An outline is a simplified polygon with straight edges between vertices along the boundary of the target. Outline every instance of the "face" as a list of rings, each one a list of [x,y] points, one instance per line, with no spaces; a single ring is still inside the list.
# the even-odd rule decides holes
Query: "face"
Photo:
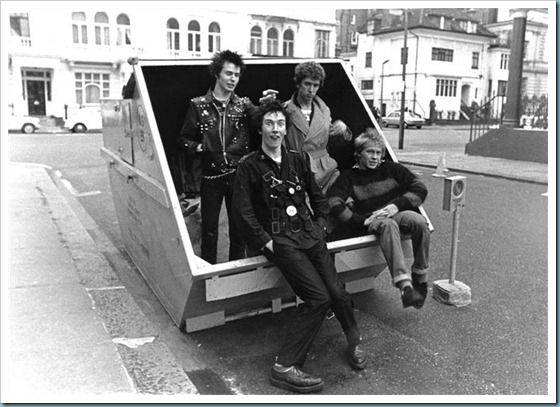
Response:
[[[227,92],[233,92],[239,81],[241,68],[230,62],[226,61],[223,66],[222,70],[216,79],[216,87],[221,88],[222,91]]]
[[[304,78],[298,86],[297,84],[298,92],[298,98],[306,102],[311,102],[315,96],[320,86],[320,82],[321,81],[309,78]]]
[[[364,147],[364,148],[358,155],[358,166],[362,169],[374,169],[378,167],[381,162],[383,153],[383,149],[379,143],[371,142],[367,142]]]
[[[264,115],[261,129],[262,137],[262,144],[265,149],[274,150],[280,148],[285,135],[286,135],[286,119],[283,113],[279,112],[270,112]]]

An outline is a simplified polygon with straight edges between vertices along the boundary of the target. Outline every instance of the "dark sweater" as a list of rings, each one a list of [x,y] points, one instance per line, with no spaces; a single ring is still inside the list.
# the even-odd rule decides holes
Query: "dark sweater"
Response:
[[[401,164],[390,162],[383,162],[374,170],[367,169],[365,170],[355,167],[342,172],[335,183],[328,192],[330,212],[331,215],[336,217],[342,222],[348,222],[362,228],[366,218],[373,212],[390,204],[395,204],[400,211],[409,210],[419,207],[424,201],[427,195],[427,188],[413,173]]]

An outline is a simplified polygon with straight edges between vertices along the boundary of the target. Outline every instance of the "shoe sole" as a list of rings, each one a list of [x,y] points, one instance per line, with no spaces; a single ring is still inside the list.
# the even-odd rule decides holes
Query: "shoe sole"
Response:
[[[322,382],[315,385],[309,386],[298,386],[287,382],[282,380],[279,380],[269,375],[269,377],[271,384],[277,387],[299,393],[306,393],[317,392],[323,389],[324,382]]]
[[[366,368],[368,362],[366,359],[363,363],[359,364],[358,364],[354,362],[349,358],[348,357],[348,361],[351,367],[355,370],[362,370]]]

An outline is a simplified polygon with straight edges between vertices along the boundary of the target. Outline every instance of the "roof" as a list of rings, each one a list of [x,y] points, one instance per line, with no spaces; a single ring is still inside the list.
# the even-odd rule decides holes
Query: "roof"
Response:
[[[473,13],[470,13],[464,9],[442,9],[427,8],[423,9],[408,9],[408,29],[419,28],[430,29],[440,31],[453,32],[495,38],[497,35],[484,27]],[[358,31],[362,33],[367,32],[368,23],[377,20],[380,22],[380,27],[375,27],[371,35],[376,35],[401,31],[404,29],[403,20],[403,15],[399,15],[391,14],[391,10],[385,9],[380,9],[372,15],[365,24],[360,27]],[[444,28],[440,30],[441,17],[444,17]]]

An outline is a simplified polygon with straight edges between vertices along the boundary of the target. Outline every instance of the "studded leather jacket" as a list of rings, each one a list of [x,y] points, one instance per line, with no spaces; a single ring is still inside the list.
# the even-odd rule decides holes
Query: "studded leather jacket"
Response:
[[[248,98],[241,98],[235,94],[231,95],[230,99],[223,105],[212,96],[212,88],[205,95],[191,99],[183,127],[180,134],[180,141],[186,149],[188,155],[193,155],[201,159],[202,176],[213,176],[234,172],[240,159],[251,150],[250,139],[250,123],[249,112],[254,106]],[[199,145],[202,145],[202,152],[198,152]],[[220,116],[220,111],[225,112]]]
[[[261,150],[254,151],[242,159],[238,167],[233,199],[235,217],[248,245],[256,250],[260,250],[272,239],[275,245],[279,243],[300,248],[309,248],[325,237],[325,219],[328,213],[328,202],[320,190],[306,161],[298,152],[283,150],[281,168]],[[309,198],[310,209],[306,201],[306,192]]]

